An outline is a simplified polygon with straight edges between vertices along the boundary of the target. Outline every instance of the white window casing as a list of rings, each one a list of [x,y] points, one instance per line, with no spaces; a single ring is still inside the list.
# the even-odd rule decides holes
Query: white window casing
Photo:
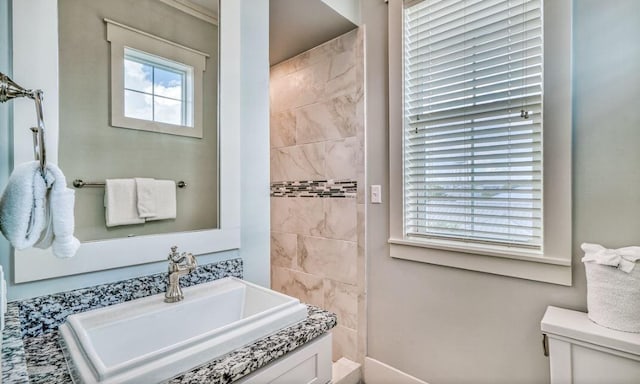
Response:
[[[105,19],[107,27],[107,39],[110,43],[111,49],[111,125],[115,127],[134,129],[199,138],[203,138],[203,74],[206,68],[206,60],[210,55],[107,19]],[[147,119],[130,117],[125,112],[125,59],[132,57],[154,66],[169,68],[185,74],[184,95],[180,101],[183,105],[185,115],[182,119],[181,124],[174,124],[158,121],[154,121],[154,117]]]
[[[390,245],[392,257],[566,285],[571,283],[571,0],[552,1],[536,0],[423,0],[413,1],[389,0],[390,135]]]

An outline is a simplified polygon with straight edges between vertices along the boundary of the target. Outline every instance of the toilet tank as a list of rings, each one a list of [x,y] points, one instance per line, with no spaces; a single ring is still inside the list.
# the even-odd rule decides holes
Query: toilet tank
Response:
[[[550,367],[550,384],[640,384],[640,334],[623,332],[606,328],[596,324],[589,320],[586,313],[549,306],[541,322],[541,328],[549,355]]]

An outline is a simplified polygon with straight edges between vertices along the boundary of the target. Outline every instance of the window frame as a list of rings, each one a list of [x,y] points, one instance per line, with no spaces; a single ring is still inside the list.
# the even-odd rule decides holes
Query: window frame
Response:
[[[543,0],[544,39],[543,74],[543,137],[544,142],[543,161],[544,172],[543,187],[543,252],[505,247],[436,239],[423,239],[407,238],[404,229],[404,218],[403,131],[404,112],[403,103],[403,0],[389,0],[389,86],[390,220],[390,257],[396,258],[557,284],[571,286],[571,232],[572,228],[571,183],[572,170],[571,157],[572,119],[571,98],[572,94],[571,77],[571,9],[571,0]]]
[[[203,80],[208,54],[198,51],[116,22],[109,19],[104,19],[107,25],[107,39],[110,43],[111,55],[111,125],[115,127],[148,131],[197,138],[203,138]],[[192,89],[188,90],[191,94],[189,102],[193,104],[192,125],[178,125],[149,120],[126,117],[124,109],[124,68],[125,52],[126,48],[151,56],[157,56],[159,61],[172,61],[180,65],[192,68]]]

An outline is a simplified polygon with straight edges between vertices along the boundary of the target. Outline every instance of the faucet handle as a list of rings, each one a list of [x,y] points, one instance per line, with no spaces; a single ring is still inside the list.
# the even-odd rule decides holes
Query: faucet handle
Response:
[[[177,258],[179,257],[179,253],[177,251],[178,247],[174,245],[174,246],[171,247],[171,251],[168,256],[168,260],[169,260],[173,262],[177,262]]]

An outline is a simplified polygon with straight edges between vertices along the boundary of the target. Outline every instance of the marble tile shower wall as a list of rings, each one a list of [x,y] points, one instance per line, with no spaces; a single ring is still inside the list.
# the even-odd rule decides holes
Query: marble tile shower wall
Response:
[[[364,205],[364,58],[362,29],[350,32],[271,68],[271,274],[272,288],[333,312],[338,315],[338,326],[333,329],[333,360],[343,357],[362,362],[364,356],[366,336],[365,312]]]

